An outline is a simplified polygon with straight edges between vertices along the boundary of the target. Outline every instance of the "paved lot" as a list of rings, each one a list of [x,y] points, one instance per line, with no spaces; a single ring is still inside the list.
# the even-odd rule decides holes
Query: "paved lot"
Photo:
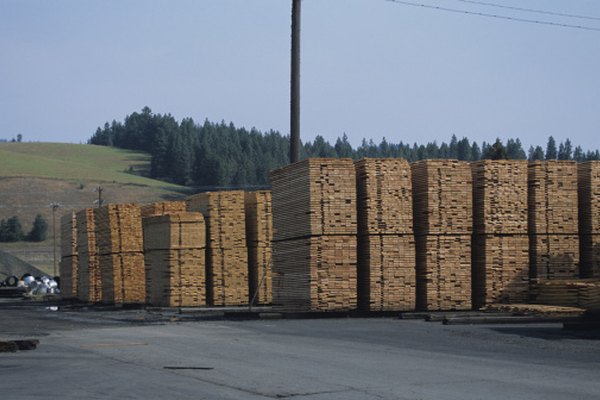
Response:
[[[29,337],[41,339],[37,350],[0,354],[0,394],[7,399],[97,399],[271,399],[275,398],[320,399],[600,399],[600,336],[597,332],[571,333],[563,331],[560,325],[445,326],[439,323],[393,319],[340,319],[229,321],[177,321],[173,316],[139,311],[102,312],[94,311],[52,311],[41,308],[3,309],[0,304],[0,339]]]

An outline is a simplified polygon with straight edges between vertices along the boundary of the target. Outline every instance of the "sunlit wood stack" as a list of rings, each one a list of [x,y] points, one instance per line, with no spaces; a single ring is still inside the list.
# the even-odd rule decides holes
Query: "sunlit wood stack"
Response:
[[[188,211],[202,213],[205,219],[207,235],[206,240],[207,301],[209,305],[228,306],[248,305],[249,297],[248,258],[245,228],[245,214],[244,191],[218,191],[197,194],[186,199]]]
[[[185,201],[165,201],[163,202],[158,202],[147,204],[141,206],[141,217],[145,218],[153,216],[159,216],[163,215],[176,213],[185,212],[187,209]]]
[[[272,300],[272,250],[273,228],[272,214],[271,195],[270,191],[245,192],[246,238],[247,236],[250,301],[255,295],[254,304],[271,304]]]
[[[109,304],[132,304],[145,302],[145,273],[143,247],[143,233],[140,207],[134,204],[115,204],[94,209],[98,250],[102,277],[102,301]]]
[[[373,311],[403,311],[414,310],[416,298],[416,279],[415,248],[413,226],[411,169],[407,161],[402,159],[366,159],[355,162],[356,174],[358,237],[358,302],[361,309]]]
[[[528,173],[528,224],[530,239],[530,276],[534,282],[539,279],[559,279],[579,276],[579,253],[578,190],[577,163],[573,161],[536,161],[529,164]]]
[[[581,260],[580,271],[582,277],[600,277],[600,161],[592,161],[578,164],[578,184],[579,206],[579,221],[580,243]]]
[[[77,241],[77,223],[75,211],[69,211],[61,217],[61,257],[59,271],[60,274],[61,294],[63,298],[77,298],[77,272],[78,264]]]
[[[146,302],[154,306],[171,307],[189,307],[206,305],[205,264],[205,253],[206,231],[203,217],[201,213],[183,212],[143,218],[144,240],[144,249],[146,269]]]
[[[532,287],[534,303],[553,305],[577,307],[595,311],[600,310],[600,280],[596,278],[590,279],[545,280],[537,283]]]
[[[96,237],[94,215],[94,209],[88,208],[76,213],[77,245],[78,262],[77,277],[77,288],[78,299],[84,302],[95,303],[102,301],[102,285]]]
[[[482,160],[471,164],[473,176],[473,254],[472,260],[473,300],[475,308],[496,302],[514,303],[524,302],[528,299],[529,283],[529,255],[528,220],[528,161],[512,160]]]
[[[356,186],[354,165],[352,159],[308,159],[271,172],[274,238],[273,245],[273,302],[275,306],[292,311],[339,311],[355,309],[357,305],[357,247]]]
[[[472,178],[470,164],[456,160],[424,160],[412,164],[413,210],[416,248],[417,298],[417,308],[424,310],[466,310],[471,308],[471,243],[472,221]]]

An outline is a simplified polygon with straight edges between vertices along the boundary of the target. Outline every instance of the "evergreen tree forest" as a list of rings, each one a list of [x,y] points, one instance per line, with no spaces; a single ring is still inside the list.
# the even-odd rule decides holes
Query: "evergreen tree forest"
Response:
[[[269,171],[287,164],[289,157],[289,136],[274,131],[260,132],[255,129],[238,128],[231,123],[214,123],[206,120],[200,125],[188,117],[178,122],[169,114],[163,115],[153,113],[150,108],[146,107],[125,117],[124,122],[113,121],[98,128],[87,143],[148,152],[151,156],[150,177],[188,186],[207,187],[240,187],[267,186]],[[449,142],[433,142],[425,144],[392,143],[383,138],[380,143],[364,139],[359,147],[353,149],[345,134],[332,145],[321,136],[316,136],[314,140],[305,142],[301,147],[301,158],[318,157],[347,157],[355,159],[366,157],[399,157],[412,161],[437,158],[449,158],[470,161],[482,159],[518,159],[541,160],[554,159],[583,161],[600,159],[599,151],[584,151],[579,145],[574,148],[569,139],[559,145],[551,136],[545,146],[531,146],[526,153],[519,139],[509,139],[505,144],[498,139],[493,143],[477,143],[466,138],[459,139],[453,134]]]

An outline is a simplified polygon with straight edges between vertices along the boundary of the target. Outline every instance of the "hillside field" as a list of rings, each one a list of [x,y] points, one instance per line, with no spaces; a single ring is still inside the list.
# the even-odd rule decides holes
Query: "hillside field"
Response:
[[[105,203],[145,203],[162,200],[181,198],[190,193],[187,188],[147,178],[141,175],[149,168],[150,156],[144,153],[91,145],[52,143],[0,143],[0,219],[6,219],[15,215],[19,217],[25,231],[29,232],[36,214],[42,214],[49,223],[48,239],[41,243],[0,243],[0,249],[33,265],[49,274],[53,272],[52,226],[53,222],[50,204],[56,202],[62,206],[56,211],[57,251],[60,258],[58,246],[60,242],[60,218],[65,212],[96,206],[98,198],[98,188],[102,187],[102,196]]]

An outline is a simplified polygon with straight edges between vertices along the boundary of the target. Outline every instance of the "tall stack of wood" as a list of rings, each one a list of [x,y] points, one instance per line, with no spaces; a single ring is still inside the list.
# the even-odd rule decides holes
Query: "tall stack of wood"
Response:
[[[248,252],[249,288],[250,301],[254,300],[254,304],[264,305],[272,303],[272,249],[273,229],[271,195],[270,191],[245,192],[246,233]]]
[[[471,164],[473,176],[473,245],[472,255],[473,305],[478,308],[491,303],[505,302],[512,303],[522,303],[527,301],[529,288],[529,240],[527,232],[528,216],[527,208],[528,184],[528,163],[524,160],[482,160]]]
[[[224,306],[234,306],[245,305],[249,303],[248,255],[246,242],[244,192],[235,190],[236,191],[222,191],[201,193],[187,198],[186,202],[188,211],[202,213],[205,219],[207,233],[206,240],[206,262],[207,300],[209,305]]]
[[[471,245],[472,221],[472,177],[469,163],[456,160],[424,160],[412,164],[413,211],[416,248],[417,290],[417,308],[423,310],[466,310],[471,308]]]
[[[578,184],[579,206],[579,222],[580,244],[581,260],[580,269],[581,277],[587,278],[589,277],[600,278],[600,161],[591,161],[578,164]]]
[[[78,251],[77,246],[77,224],[76,213],[73,211],[69,211],[61,217],[61,257],[59,270],[61,287],[61,294],[63,298],[77,298]]]
[[[206,304],[205,272],[205,254],[206,230],[202,213],[181,212],[143,218],[144,244],[144,252],[146,268],[146,302],[155,306],[170,307],[183,307],[202,306]]]
[[[355,163],[356,173],[358,237],[358,302],[361,309],[371,311],[407,311],[415,309],[416,295],[416,273],[413,222],[411,167],[405,159],[374,159],[366,158]]]
[[[140,206],[141,212],[141,217],[145,218],[153,216],[159,216],[176,213],[186,212],[187,210],[185,201],[166,201],[162,202],[156,202]]]
[[[86,208],[76,213],[77,249],[78,258],[77,281],[77,291],[78,299],[84,302],[95,303],[102,301],[102,284],[96,236],[94,214],[94,209],[90,208]]]
[[[530,239],[530,276],[533,281],[548,279],[558,279],[579,277],[578,193],[577,163],[573,161],[553,161],[536,161],[529,164],[528,175],[529,198],[528,202],[529,220],[528,224]]]
[[[143,248],[143,234],[141,212],[139,206],[132,204],[115,204],[94,209],[98,250],[102,277],[102,301],[109,304],[132,304],[145,302],[145,272]]]
[[[274,237],[273,242],[273,303],[280,308],[293,311],[339,311],[355,309],[357,305],[357,249],[356,186],[354,165],[352,159],[322,159],[316,158],[302,161],[271,172]]]

